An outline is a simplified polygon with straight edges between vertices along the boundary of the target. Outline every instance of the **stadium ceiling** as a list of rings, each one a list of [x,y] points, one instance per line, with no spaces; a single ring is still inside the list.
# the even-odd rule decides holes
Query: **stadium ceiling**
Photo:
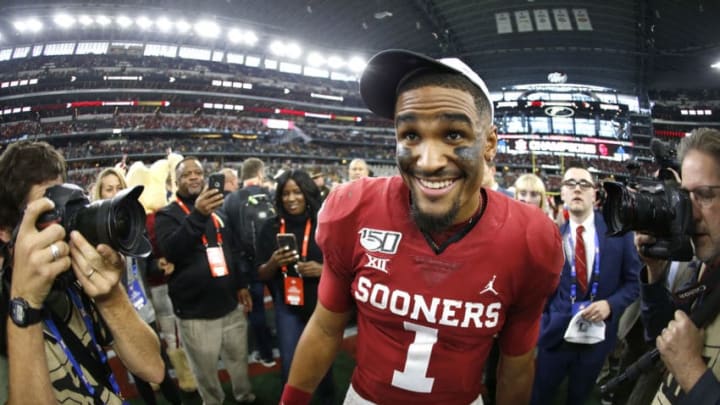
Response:
[[[4,0],[0,6],[0,46],[21,41],[13,31],[11,18],[36,13],[46,14],[65,10],[89,12],[122,12],[132,16],[170,13],[188,18],[209,18],[219,22],[236,21],[266,35],[278,35],[323,49],[362,53],[367,57],[376,51],[389,48],[405,48],[437,56],[459,56],[484,77],[493,91],[516,84],[548,82],[548,74],[555,72],[566,74],[569,82],[604,86],[644,95],[648,89],[720,89],[720,70],[709,67],[720,60],[720,1],[714,0],[431,0],[195,0],[94,1]],[[105,32],[106,39],[123,39],[115,32]]]

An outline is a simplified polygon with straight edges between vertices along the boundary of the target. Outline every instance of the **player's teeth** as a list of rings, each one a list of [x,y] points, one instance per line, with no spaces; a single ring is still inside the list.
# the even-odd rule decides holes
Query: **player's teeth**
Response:
[[[425,187],[433,189],[442,189],[450,186],[453,182],[452,180],[435,181],[431,181],[423,179],[419,179],[420,183]]]

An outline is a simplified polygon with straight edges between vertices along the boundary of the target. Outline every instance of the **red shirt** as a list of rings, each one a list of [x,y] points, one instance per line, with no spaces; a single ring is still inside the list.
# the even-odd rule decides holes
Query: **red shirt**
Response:
[[[409,216],[409,191],[400,177],[359,180],[346,184],[329,195],[318,217],[317,242],[324,254],[324,267],[319,289],[319,300],[329,310],[339,312],[350,310],[355,302],[358,312],[357,365],[352,378],[353,387],[365,399],[378,403],[469,403],[479,397],[484,363],[497,333],[503,353],[514,356],[526,353],[536,346],[540,317],[547,297],[557,286],[563,262],[560,236],[556,226],[539,209],[512,200],[496,192],[487,191],[487,205],[479,222],[461,239],[437,255]]]

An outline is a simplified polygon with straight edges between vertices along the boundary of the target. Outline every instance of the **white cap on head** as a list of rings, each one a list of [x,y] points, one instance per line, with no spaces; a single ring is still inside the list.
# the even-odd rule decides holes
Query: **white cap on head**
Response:
[[[564,335],[564,339],[570,343],[593,344],[601,342],[605,340],[605,331],[606,327],[605,322],[601,321],[597,322],[592,322],[582,318],[582,311],[578,311],[572,318]]]
[[[421,54],[405,50],[392,49],[379,52],[370,59],[360,79],[360,92],[363,99],[369,109],[378,115],[386,118],[393,119],[397,94],[399,87],[409,76],[422,70],[460,74],[477,87],[485,97],[489,105],[491,118],[493,117],[493,104],[487,87],[483,80],[469,67],[458,58],[450,58],[434,59]]]

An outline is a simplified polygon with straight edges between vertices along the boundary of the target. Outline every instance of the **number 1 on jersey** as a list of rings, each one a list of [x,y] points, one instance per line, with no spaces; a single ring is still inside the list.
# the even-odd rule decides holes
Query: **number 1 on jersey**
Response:
[[[396,370],[394,371],[391,385],[409,391],[427,393],[431,392],[434,382],[434,378],[427,377],[427,373],[432,352],[433,347],[437,340],[438,329],[423,326],[408,322],[403,322],[404,330],[415,332],[415,339],[408,347],[406,363],[403,371]]]

